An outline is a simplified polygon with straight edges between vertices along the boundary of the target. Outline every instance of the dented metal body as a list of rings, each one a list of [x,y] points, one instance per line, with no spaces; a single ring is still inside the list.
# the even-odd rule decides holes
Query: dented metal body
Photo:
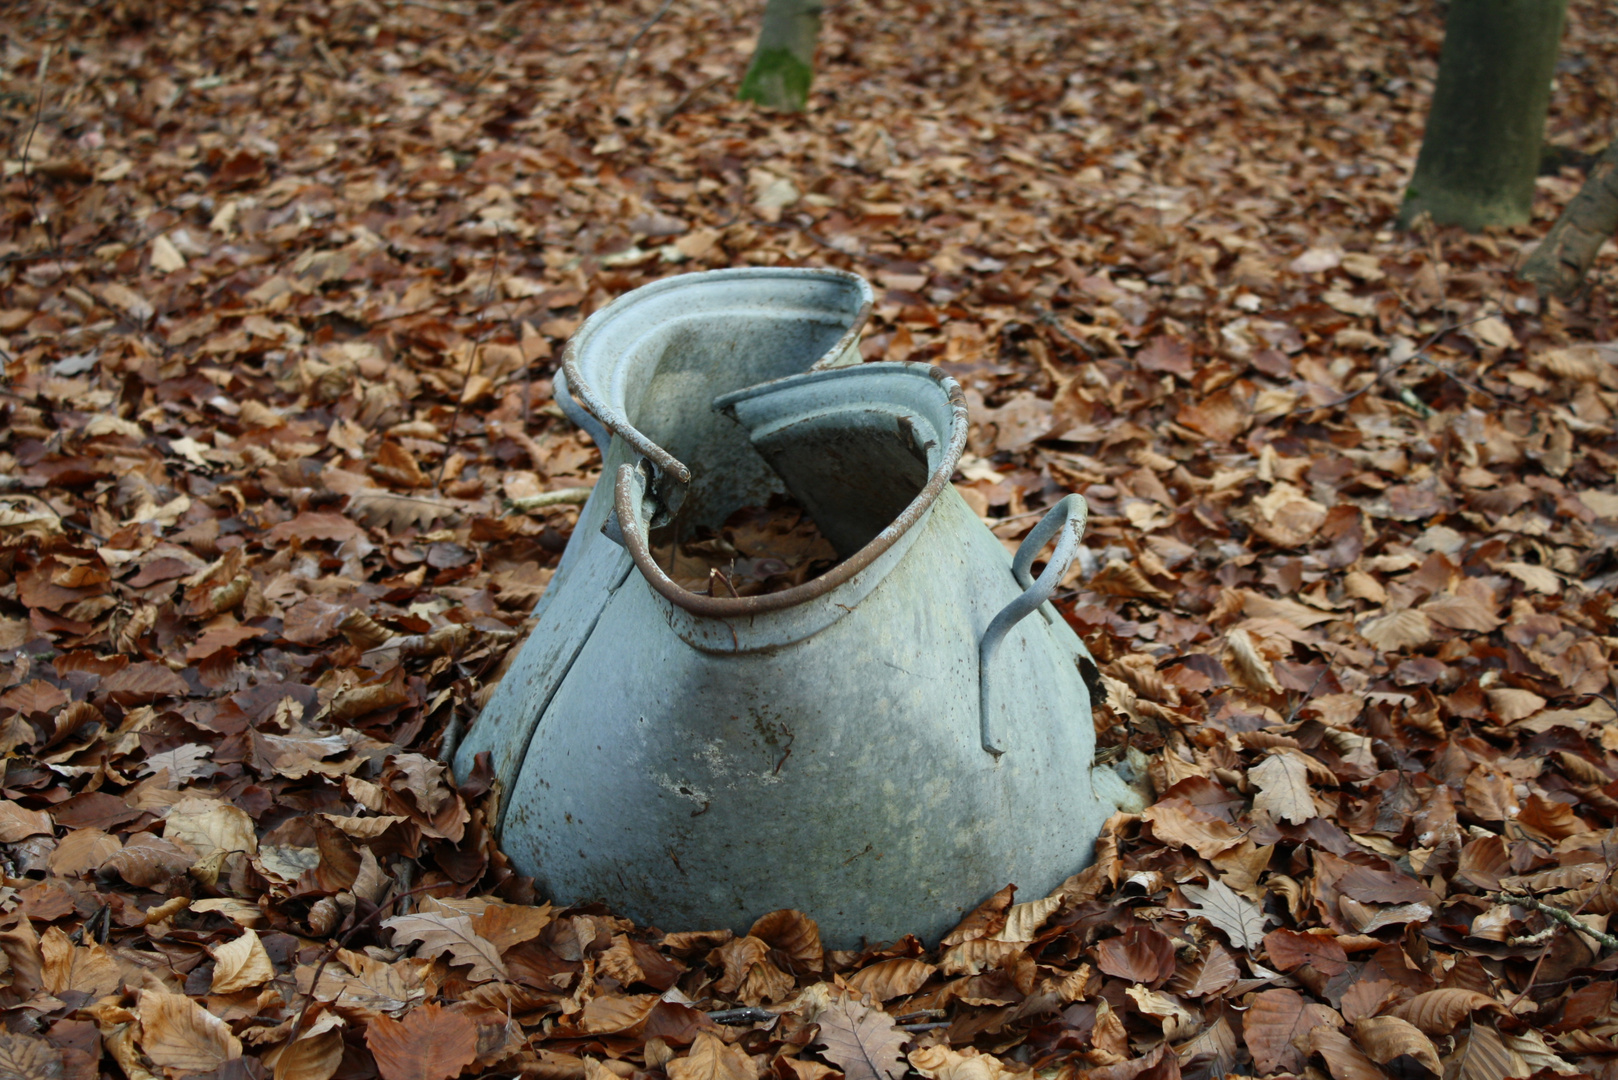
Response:
[[[967,416],[958,386],[937,369],[911,364],[847,365],[870,299],[863,281],[834,271],[741,270],[692,275],[646,286],[592,317],[567,349],[566,385],[611,432],[603,475],[540,608],[535,630],[459,751],[458,770],[487,749],[506,790],[499,840],[516,865],[562,902],[601,898],[626,915],[671,930],[748,926],[762,912],[791,906],[813,915],[833,948],[915,932],[933,939],[1007,881],[1036,896],[1087,863],[1104,820],[1129,793],[1109,769],[1092,770],[1094,739],[1087,677],[1095,668],[1083,645],[1046,601],[1072,556],[1084,523],[1082,498],[1067,499],[1013,560],[948,483],[964,446]],[[797,588],[746,598],[696,596],[669,579],[651,556],[654,536],[671,522],[708,524],[786,490],[807,508],[841,557],[835,568]],[[1037,583],[1029,573],[1034,554],[1054,533],[1058,548]]]

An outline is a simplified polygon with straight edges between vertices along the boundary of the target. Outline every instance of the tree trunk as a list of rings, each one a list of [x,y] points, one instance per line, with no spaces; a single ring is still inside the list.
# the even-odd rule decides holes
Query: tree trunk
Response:
[[[1414,178],[1406,193],[1400,219],[1406,226],[1424,211],[1437,223],[1460,225],[1472,231],[1487,225],[1521,224],[1529,220],[1553,73],[1568,0],[1451,0],[1436,87]]]
[[[1618,230],[1618,140],[1616,138],[1590,169],[1586,182],[1524,266],[1519,277],[1536,285],[1541,293],[1567,300],[1576,292],[1605,240]]]
[[[804,111],[813,74],[813,62],[820,25],[822,0],[767,0],[762,27],[751,63],[738,92],[738,98],[785,111]]]

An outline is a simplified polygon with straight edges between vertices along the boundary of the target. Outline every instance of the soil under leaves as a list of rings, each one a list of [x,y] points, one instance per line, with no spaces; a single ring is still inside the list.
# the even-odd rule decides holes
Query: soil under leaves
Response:
[[[1576,305],[1543,304],[1509,275],[1580,182],[1574,167],[1543,178],[1534,225],[1480,235],[1391,229],[1435,73],[1442,16],[1427,4],[1193,0],[853,3],[829,11],[811,114],[778,118],[729,101],[751,45],[756,5],[267,0],[210,5],[18,4],[7,10],[0,101],[12,146],[0,192],[0,745],[4,745],[0,1072],[33,1080],[119,1075],[442,1080],[461,1072],[583,1080],[869,1080],[911,1069],[935,1080],[1269,1076],[1618,1076],[1613,950],[1598,933],[1618,906],[1618,719],[1613,696],[1618,370],[1611,257]],[[591,485],[599,460],[551,402],[547,372],[585,314],[665,273],[738,264],[836,265],[879,285],[865,357],[937,362],[967,386],[976,426],[957,486],[1009,543],[1066,491],[1090,500],[1088,555],[1059,602],[1102,663],[1111,702],[1096,718],[1105,754],[1135,770],[1151,806],[1112,821],[1093,864],[1047,899],[999,892],[947,938],[824,952],[809,913],[774,912],[742,935],[639,928],[596,906],[557,911],[511,870],[488,834],[488,780],[451,776],[435,755],[485,700],[572,528],[573,506],[508,514],[503,501]],[[1551,139],[1585,153],[1605,142],[1618,96],[1618,11],[1574,0],[1552,108]]]

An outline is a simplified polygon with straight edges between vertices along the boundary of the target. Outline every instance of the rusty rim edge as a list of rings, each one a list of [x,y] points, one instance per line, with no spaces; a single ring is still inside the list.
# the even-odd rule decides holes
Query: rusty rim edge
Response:
[[[580,372],[576,345],[590,328],[589,322],[613,309],[615,301],[593,315],[563,348],[562,366],[569,388],[582,407],[616,435],[621,437],[664,474],[672,476],[681,484],[690,483],[690,469],[665,449],[648,438],[597,394]],[[874,304],[874,296],[868,282],[857,274],[833,268],[761,268],[747,267],[707,271],[661,279],[665,282],[678,282],[684,277],[701,276],[708,280],[717,277],[772,276],[759,271],[776,271],[774,276],[789,277],[821,276],[844,279],[854,285],[863,298],[850,326],[838,339],[807,371],[822,370],[825,363],[841,355],[859,335],[868,320]],[[633,291],[617,299],[633,296]],[[642,287],[651,288],[661,282]]]
[[[615,505],[625,545],[639,570],[653,588],[671,603],[695,615],[719,619],[752,616],[782,610],[825,595],[870,566],[918,522],[948,485],[967,443],[968,418],[964,395],[957,381],[937,367],[929,367],[928,374],[947,392],[952,409],[951,432],[939,465],[912,501],[892,522],[853,555],[811,581],[786,590],[747,597],[708,597],[690,591],[673,582],[651,556],[635,503],[633,465],[621,465],[616,482]],[[623,527],[625,522],[634,522],[632,527]]]

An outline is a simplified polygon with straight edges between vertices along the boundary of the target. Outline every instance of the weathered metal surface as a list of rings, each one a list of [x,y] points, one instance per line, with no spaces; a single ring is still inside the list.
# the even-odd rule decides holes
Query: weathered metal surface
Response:
[[[629,432],[638,424],[658,437],[677,427],[689,432],[671,445],[712,452],[719,464],[750,454],[743,431],[711,408],[714,397],[779,376],[858,361],[857,342],[873,299],[867,282],[842,271],[787,268],[751,268],[681,275],[633,291],[591,316],[566,347],[556,395],[565,412],[579,409],[575,399],[589,401]],[[552,580],[532,614],[536,624],[457,752],[457,767],[464,774],[477,752],[491,752],[496,777],[510,793],[534,730],[609,598],[633,567],[625,550],[601,534],[611,512],[613,478],[619,465],[641,460],[635,448],[622,438],[613,439],[586,415],[582,425],[602,449],[604,478],[586,503]],[[709,514],[696,523],[718,524],[735,508],[747,504],[749,483],[760,502],[784,486],[755,460],[728,498],[710,499]],[[581,394],[568,385],[568,369],[588,379]],[[727,475],[715,467],[701,470],[710,479]],[[694,520],[704,507],[693,504],[685,513]]]
[[[1089,861],[1101,824],[1128,791],[1110,770],[1092,770],[1094,740],[1084,646],[1044,600],[1078,545],[1083,501],[1064,502],[1018,555],[1017,564],[948,483],[965,444],[966,412],[954,380],[921,364],[832,365],[852,352],[853,333],[812,326],[789,363],[745,360],[792,343],[783,321],[760,346],[721,335],[711,371],[701,365],[700,320],[656,342],[612,324],[606,308],[569,348],[566,385],[612,432],[604,473],[539,615],[535,632],[461,749],[458,767],[490,748],[509,794],[500,841],[516,865],[562,902],[601,898],[623,913],[670,930],[747,925],[763,911],[792,906],[811,912],[834,948],[914,932],[935,936],[1006,881],[1038,895]],[[652,533],[667,516],[718,523],[733,509],[786,489],[808,509],[842,558],[836,568],[797,588],[750,598],[698,596],[678,587],[651,558]],[[1027,573],[1039,545],[1062,533],[1051,565],[1036,584]],[[744,303],[706,305],[709,314],[769,299],[768,281]],[[600,533],[609,500],[623,548]],[[676,409],[653,392],[660,386],[681,399]],[[691,306],[658,304],[673,319]]]

